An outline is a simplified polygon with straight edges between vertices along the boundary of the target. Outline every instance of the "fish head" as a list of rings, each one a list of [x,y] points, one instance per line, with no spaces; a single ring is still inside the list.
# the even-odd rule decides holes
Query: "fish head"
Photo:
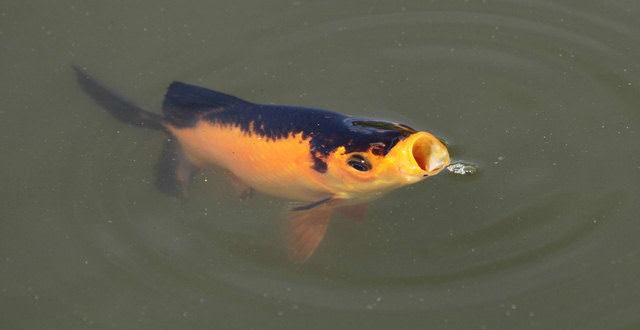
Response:
[[[370,148],[365,151],[347,152],[347,148],[341,147],[337,148],[328,158],[328,175],[336,191],[336,195],[345,198],[372,197],[402,186],[418,182],[426,178],[437,174],[449,165],[450,159],[446,146],[438,139],[430,133],[422,131],[416,131],[396,141],[390,149],[382,151],[383,143],[372,143]]]

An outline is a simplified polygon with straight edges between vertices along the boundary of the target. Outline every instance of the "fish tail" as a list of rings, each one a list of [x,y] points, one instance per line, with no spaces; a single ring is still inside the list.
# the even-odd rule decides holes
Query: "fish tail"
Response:
[[[77,80],[81,88],[97,103],[108,111],[114,117],[118,120],[133,126],[163,130],[170,133],[165,126],[164,116],[147,111],[106,86],[76,65],[71,65],[72,69],[75,71]],[[156,168],[156,186],[164,193],[171,196],[182,198],[186,196],[188,187],[198,168],[188,161],[178,141],[170,136],[166,141],[164,148]]]
[[[162,116],[148,111],[138,106],[131,101],[104,85],[78,66],[72,64],[71,67],[75,71],[77,80],[79,85],[93,100],[104,108],[115,118],[120,121],[138,127],[142,127],[156,129],[164,129]]]

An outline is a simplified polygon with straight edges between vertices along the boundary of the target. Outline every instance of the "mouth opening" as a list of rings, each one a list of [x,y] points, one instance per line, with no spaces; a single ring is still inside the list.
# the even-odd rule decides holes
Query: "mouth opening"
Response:
[[[434,175],[441,171],[444,167],[448,165],[449,161],[448,153],[445,147],[436,139],[430,136],[419,136],[414,142],[412,146],[412,155],[416,163],[422,171],[427,172],[423,175]]]
[[[431,151],[431,145],[430,141],[426,138],[418,138],[414,143],[412,149],[412,154],[418,166],[424,171],[428,171],[429,165],[429,158]]]

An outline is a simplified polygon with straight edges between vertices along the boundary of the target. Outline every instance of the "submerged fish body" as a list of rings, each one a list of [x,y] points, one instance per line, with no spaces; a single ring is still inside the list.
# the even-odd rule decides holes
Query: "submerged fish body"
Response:
[[[74,67],[81,87],[100,104],[119,120],[138,126],[166,129],[175,139],[166,144],[159,166],[159,186],[166,192],[183,193],[195,170],[212,166],[222,167],[231,173],[238,185],[276,196],[310,203],[290,211],[288,218],[289,252],[293,260],[302,262],[311,256],[322,239],[332,214],[336,209],[348,215],[363,216],[363,203],[379,197],[383,193],[437,174],[450,163],[447,148],[433,135],[399,123],[353,117],[325,110],[301,107],[257,104],[232,96],[204,88],[179,82],[172,83],[165,96],[162,116],[142,109],[113,92],[78,68]]]

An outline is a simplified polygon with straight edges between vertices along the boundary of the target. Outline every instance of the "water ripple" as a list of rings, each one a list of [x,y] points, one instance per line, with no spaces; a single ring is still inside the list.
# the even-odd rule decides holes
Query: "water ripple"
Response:
[[[623,105],[640,103],[638,64],[623,44],[639,42],[636,27],[554,3],[521,1],[512,13],[447,10],[397,13],[361,16],[310,25],[302,29],[276,36],[265,36],[244,46],[243,57],[230,54],[224,70],[235,74],[246,71],[246,86],[236,81],[238,89],[251,90],[256,77],[277,66],[274,59],[290,59],[300,69],[297,82],[328,78],[331,74],[343,81],[383,76],[370,72],[376,67],[401,82],[401,75],[424,67],[435,64],[452,70],[469,67],[471,73],[484,71],[497,82],[514,89],[492,91],[511,107],[475,108],[477,121],[464,124],[457,118],[413,112],[419,122],[431,121],[442,130],[467,129],[479,136],[482,130],[473,126],[494,124],[509,130],[506,122],[516,120],[518,111],[532,120],[517,123],[513,149],[499,143],[508,133],[485,133],[484,154],[473,153],[473,148],[460,149],[458,157],[471,159],[487,168],[482,178],[471,182],[440,181],[424,184],[439,191],[438,196],[423,186],[391,196],[388,203],[400,204],[404,198],[416,198],[411,208],[417,208],[423,198],[433,200],[429,207],[444,220],[430,219],[432,225],[406,220],[426,212],[395,208],[403,213],[399,217],[381,212],[360,227],[343,223],[336,225],[354,235],[352,245],[340,240],[346,235],[330,231],[324,251],[304,266],[293,266],[286,261],[278,222],[287,204],[261,196],[245,205],[224,194],[224,180],[220,174],[206,174],[214,184],[197,181],[190,201],[173,201],[155,192],[151,173],[162,139],[154,132],[134,133],[125,128],[118,135],[106,128],[99,148],[84,151],[86,158],[79,162],[71,216],[82,237],[79,247],[93,258],[104,259],[124,281],[143,286],[150,276],[169,286],[181,286],[209,296],[226,295],[242,300],[256,300],[293,309],[317,306],[342,310],[408,311],[460,306],[522,294],[569,280],[575,274],[563,271],[571,260],[592,250],[598,233],[613,225],[606,220],[631,199],[628,192],[616,190],[587,171],[573,170],[570,165],[551,167],[558,155],[577,154],[585,161],[597,161],[606,146],[596,138],[571,137],[571,122],[581,114],[575,103],[556,107],[571,114],[562,118],[548,111],[555,102],[570,102],[562,98],[544,99],[555,88],[546,84],[545,78],[579,80],[594,93],[585,102],[617,102],[621,106],[608,108],[597,120],[623,115],[622,120],[637,119],[637,114]],[[404,233],[389,224],[395,222],[414,227],[424,240],[392,237]],[[532,143],[531,131],[563,138],[558,144]],[[193,64],[190,75],[207,75],[220,61]],[[480,208],[467,203],[446,204],[465,188]],[[561,189],[570,179],[584,183],[583,190]],[[491,164],[500,153],[510,155],[505,162]],[[431,87],[446,82],[425,80],[420,82]],[[519,15],[520,9],[537,15]],[[381,240],[396,240],[387,247]],[[472,110],[459,116],[474,116]],[[261,70],[244,69],[248,64]],[[449,97],[465,91],[455,90]],[[119,127],[114,122],[104,127]],[[310,65],[317,60],[322,67]]]

